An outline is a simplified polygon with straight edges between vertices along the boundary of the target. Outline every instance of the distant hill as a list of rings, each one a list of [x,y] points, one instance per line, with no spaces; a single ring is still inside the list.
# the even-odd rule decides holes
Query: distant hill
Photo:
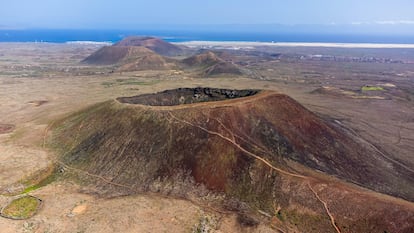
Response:
[[[151,50],[157,53],[158,54],[165,56],[175,56],[183,54],[185,51],[180,47],[167,42],[161,39],[153,37],[131,36],[125,38],[114,45],[114,47],[123,46],[141,46]]]
[[[206,51],[201,53],[187,58],[181,61],[183,62],[181,63],[192,68],[196,68],[201,69],[202,74],[208,76],[212,75],[225,74],[230,74],[239,75],[243,74],[242,70],[236,65],[219,57],[214,52]]]
[[[213,52],[208,50],[179,61],[164,57],[165,56],[173,56],[186,53],[186,51],[177,46],[157,38],[133,36],[128,37],[113,45],[103,47],[82,61],[84,63],[94,65],[118,65],[117,71],[153,70],[176,69],[179,64],[185,69],[192,69],[200,72],[202,76],[210,76],[223,74],[242,75],[243,73],[242,69],[230,61],[224,59]]]
[[[204,70],[204,74],[208,76],[212,75],[225,74],[230,74],[239,75],[243,74],[240,68],[237,66],[231,63],[227,62],[220,62],[218,63],[213,65]]]
[[[144,56],[153,55],[154,52],[144,47],[120,46],[105,46],[100,49],[92,54],[82,61],[84,63],[96,65],[112,65],[120,63],[124,63],[135,59]]]
[[[147,37],[131,36],[133,37],[128,37],[113,45],[103,47],[83,60],[82,62],[86,64],[97,65],[116,65],[119,67],[115,70],[122,71],[151,70],[159,70],[172,69],[176,68],[176,61],[162,56],[173,56],[182,54],[186,51],[180,47],[164,41],[160,39],[152,37]]]
[[[185,64],[189,66],[210,66],[218,63],[219,62],[224,61],[220,58],[214,53],[210,51],[207,51],[200,54],[189,57],[181,61]]]
[[[123,71],[152,70],[159,70],[172,69],[176,66],[173,60],[164,57],[144,47],[134,46],[105,46],[86,58],[83,62],[87,64],[98,65],[117,65],[116,71]]]
[[[162,70],[175,69],[176,65],[175,65],[174,61],[154,53],[155,54],[150,54],[138,57],[131,61],[120,66],[117,70],[118,71],[128,71],[149,70]]]

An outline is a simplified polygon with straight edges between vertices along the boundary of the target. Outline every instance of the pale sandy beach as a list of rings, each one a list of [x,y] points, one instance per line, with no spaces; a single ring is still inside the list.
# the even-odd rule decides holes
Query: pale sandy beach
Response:
[[[174,44],[184,45],[190,47],[197,47],[201,46],[212,47],[217,47],[217,46],[236,49],[243,48],[251,48],[261,46],[266,46],[289,47],[325,47],[348,48],[397,48],[410,49],[414,48],[414,44],[389,44],[367,43],[307,43],[285,42],[259,42],[237,41],[190,41],[186,42],[178,42]]]

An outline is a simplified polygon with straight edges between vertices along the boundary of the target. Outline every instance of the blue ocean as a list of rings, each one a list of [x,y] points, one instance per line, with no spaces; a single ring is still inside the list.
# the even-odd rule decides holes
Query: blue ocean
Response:
[[[373,35],[351,34],[308,33],[264,32],[242,32],[210,31],[168,30],[46,30],[42,29],[20,30],[3,30],[0,30],[0,42],[39,42],[64,43],[74,41],[116,42],[129,35],[139,35],[154,36],[162,38],[167,41],[172,42],[201,41],[241,41],[264,42],[290,42],[323,43],[372,43],[395,44],[414,44],[414,36]]]

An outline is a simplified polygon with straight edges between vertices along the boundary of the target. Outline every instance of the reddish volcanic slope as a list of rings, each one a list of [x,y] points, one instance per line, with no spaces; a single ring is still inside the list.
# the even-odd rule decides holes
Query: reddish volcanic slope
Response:
[[[98,65],[110,65],[129,62],[141,57],[146,56],[150,56],[154,55],[154,52],[150,50],[143,47],[138,47],[116,46],[118,47],[110,46],[105,46],[100,49],[83,60],[84,63]]]
[[[144,191],[162,192],[185,197],[189,192],[194,193],[202,185],[209,190],[225,194],[224,206],[228,206],[229,200],[245,203],[252,209],[276,215],[271,222],[286,231],[314,232],[410,232],[414,225],[414,207],[412,203],[374,192],[380,192],[414,201],[414,173],[384,160],[381,154],[342,127],[317,116],[288,96],[270,91],[246,90],[233,90],[210,88],[183,88],[152,94],[121,98],[96,105],[63,119],[55,128],[51,144],[61,149],[61,163],[100,178],[94,182],[98,188],[109,195],[113,193],[126,194]],[[242,205],[229,208],[239,212]]]
[[[183,54],[183,49],[180,47],[167,42],[161,39],[152,37],[131,36],[125,38],[119,42],[113,45],[116,46],[139,46],[147,48],[157,53],[158,54],[166,56],[174,56],[178,55]]]
[[[166,55],[170,56],[182,54],[183,50],[179,47],[157,38],[147,37],[128,37],[114,45],[103,47],[82,61],[84,63],[94,65],[113,65],[117,66],[117,71],[127,71],[150,70],[158,70],[175,69],[177,68],[176,61],[172,59],[161,56]]]
[[[243,74],[241,68],[230,62],[219,58],[215,53],[208,51],[187,58],[180,61],[163,56],[170,56],[183,54],[183,50],[177,46],[157,38],[149,37],[128,37],[111,46],[107,46],[103,47],[83,60],[83,63],[95,65],[113,65],[117,66],[116,71],[159,70],[178,69],[180,63],[182,68],[187,68],[194,69],[203,76],[208,76],[224,74],[239,75]]]
[[[243,72],[239,67],[232,63],[228,61],[223,60],[214,53],[210,51],[206,51],[204,52],[187,58],[181,61],[183,64],[191,67],[201,69],[202,75],[208,76],[212,75],[223,74],[228,74],[241,75]]]
[[[118,71],[126,71],[149,70],[161,70],[172,69],[176,67],[175,62],[170,59],[164,57],[144,47],[124,46],[106,46],[97,51],[88,57],[82,62],[95,65],[114,65],[119,66],[115,69]]]
[[[210,51],[206,51],[206,52],[196,55],[192,56],[182,60],[183,63],[190,66],[210,66],[223,61],[221,58],[220,58],[214,53]]]

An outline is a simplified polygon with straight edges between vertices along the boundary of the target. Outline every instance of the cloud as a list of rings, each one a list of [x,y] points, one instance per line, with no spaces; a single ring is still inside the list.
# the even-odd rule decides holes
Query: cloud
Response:
[[[376,21],[371,21],[373,22],[365,21],[359,21],[351,22],[351,25],[357,25],[355,26],[362,25],[414,25],[414,20],[380,20]]]
[[[375,24],[388,25],[414,25],[414,20],[386,20],[382,21],[375,21]]]

